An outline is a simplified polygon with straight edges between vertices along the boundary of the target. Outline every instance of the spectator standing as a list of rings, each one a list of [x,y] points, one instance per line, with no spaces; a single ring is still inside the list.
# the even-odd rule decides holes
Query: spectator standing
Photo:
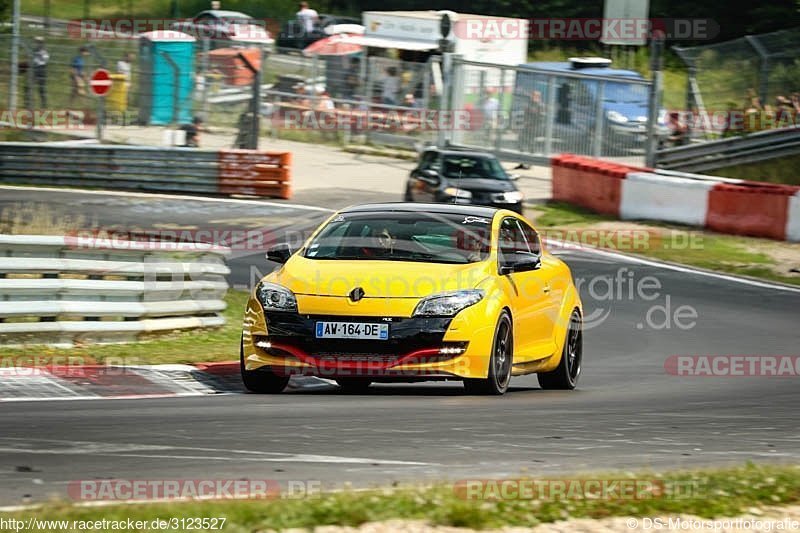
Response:
[[[50,57],[45,47],[44,40],[42,37],[36,37],[32,60],[34,80],[38,90],[41,105],[42,109],[47,107],[47,68],[49,63]]]
[[[129,91],[132,69],[133,54],[130,52],[125,52],[119,60],[117,61],[116,66],[117,73],[124,76],[124,79],[122,84],[122,88],[125,94],[124,99],[125,108],[127,109],[129,96]]]
[[[681,121],[680,112],[673,112],[668,113],[667,126],[671,132],[667,140],[671,146],[680,146],[688,144],[689,138],[689,130],[687,125]]]
[[[116,67],[117,72],[125,76],[126,80],[130,80],[132,69],[132,61],[133,57],[130,52],[126,52],[117,62]]]
[[[313,33],[315,24],[318,22],[319,18],[317,11],[309,7],[309,3],[304,1],[299,3],[299,10],[296,14],[296,17],[306,37],[310,36]]]
[[[492,130],[496,128],[499,115],[500,104],[496,94],[496,89],[490,87],[487,90],[487,94],[482,106],[484,125],[487,129]]]
[[[397,93],[400,87],[400,80],[398,76],[396,67],[389,67],[385,70],[386,74],[382,81],[382,90],[381,94],[382,98],[382,103],[386,105],[397,105]]]
[[[72,59],[70,66],[71,89],[70,100],[71,104],[76,96],[86,96],[86,87],[87,81],[85,59],[89,54],[88,47],[83,46],[79,49],[79,53]]]
[[[543,133],[544,120],[545,116],[541,92],[537,90],[532,91],[527,105],[524,111],[523,122],[519,137],[520,143],[520,151],[535,154],[537,138]]]

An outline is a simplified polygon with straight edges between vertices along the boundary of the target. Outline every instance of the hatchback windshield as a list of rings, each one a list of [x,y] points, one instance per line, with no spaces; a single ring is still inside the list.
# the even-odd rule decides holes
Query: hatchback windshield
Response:
[[[506,180],[510,179],[508,175],[497,160],[492,158],[460,155],[445,155],[443,162],[443,172],[446,178],[453,179],[491,179]]]
[[[491,217],[412,212],[408,213],[343,213],[329,222],[311,242],[305,252],[304,257],[319,260],[383,260],[464,264],[481,261],[488,257],[490,246]]]

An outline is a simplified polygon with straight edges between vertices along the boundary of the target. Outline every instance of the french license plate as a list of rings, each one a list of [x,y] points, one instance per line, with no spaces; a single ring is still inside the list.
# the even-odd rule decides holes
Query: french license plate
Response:
[[[388,340],[389,336],[389,324],[374,324],[347,322],[316,322],[316,338],[360,339],[375,340]]]

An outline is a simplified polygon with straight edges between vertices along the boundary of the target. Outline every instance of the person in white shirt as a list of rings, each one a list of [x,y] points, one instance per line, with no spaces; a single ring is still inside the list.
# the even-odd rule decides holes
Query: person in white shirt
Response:
[[[386,70],[386,75],[382,81],[382,91],[381,95],[383,104],[390,105],[397,105],[397,94],[400,88],[400,80],[397,74],[397,69],[394,67],[388,67]]]
[[[493,88],[489,88],[487,91],[487,96],[482,108],[484,119],[484,125],[490,129],[494,129],[497,125],[497,123],[499,116],[499,109],[500,107],[498,99]]]
[[[131,69],[132,55],[130,52],[126,52],[118,61],[116,65],[116,69],[119,74],[125,75],[127,79],[130,79],[131,73]]]
[[[319,20],[319,16],[316,10],[309,8],[308,2],[303,1],[299,5],[300,10],[296,14],[297,19],[307,36],[313,32],[315,23]]]

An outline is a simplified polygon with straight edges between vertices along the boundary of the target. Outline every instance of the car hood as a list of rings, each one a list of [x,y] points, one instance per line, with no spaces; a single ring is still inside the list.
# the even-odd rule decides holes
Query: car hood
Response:
[[[605,112],[614,111],[626,117],[630,122],[639,123],[642,118],[646,121],[648,115],[648,111],[646,103],[630,102],[603,102],[603,108]]]
[[[471,191],[494,192],[507,192],[516,190],[515,184],[510,180],[503,180],[487,178],[468,178],[459,180],[453,179],[448,180],[450,186],[458,187],[460,189]]]
[[[285,286],[297,295],[347,297],[354,288],[361,287],[364,292],[364,298],[389,298],[418,299],[435,293],[474,288],[488,276],[489,266],[487,261],[462,265],[398,261],[356,260],[314,260],[295,255],[280,269],[269,276],[266,280]]]

